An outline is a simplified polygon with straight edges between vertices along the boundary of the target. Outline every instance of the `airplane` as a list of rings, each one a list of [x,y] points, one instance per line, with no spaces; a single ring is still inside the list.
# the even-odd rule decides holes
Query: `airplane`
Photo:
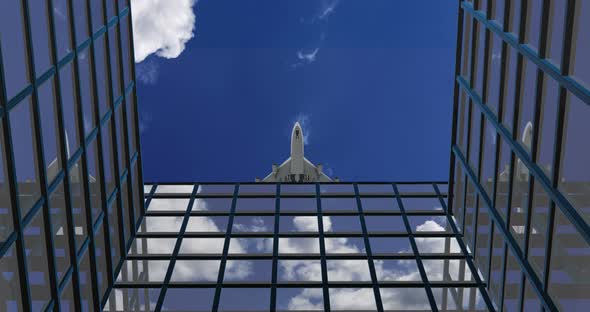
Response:
[[[275,164],[272,165],[272,172],[262,179],[257,178],[255,182],[294,182],[298,183],[313,182],[339,182],[338,178],[332,179],[323,172],[323,167],[320,163],[317,166],[304,157],[304,152],[303,131],[299,122],[296,122],[292,130],[291,139],[291,148],[290,157],[279,166]]]

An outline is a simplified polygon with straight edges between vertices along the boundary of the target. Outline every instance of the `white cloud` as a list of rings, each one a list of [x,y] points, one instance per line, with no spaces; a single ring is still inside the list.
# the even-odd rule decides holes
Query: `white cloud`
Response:
[[[319,13],[317,16],[317,19],[322,20],[323,20],[330,16],[335,10],[340,1],[341,0],[325,0],[323,1],[322,1]]]
[[[304,50],[299,50],[297,53],[297,55],[298,59],[307,63],[311,63],[315,61],[316,60],[316,56],[320,49],[319,48],[319,47],[307,52],[302,51]]]
[[[166,58],[175,58],[179,56],[185,48],[185,44],[194,37],[195,19],[193,7],[197,0],[132,0],[131,3],[133,15],[133,26],[135,50],[135,59],[137,63],[141,62],[148,56],[155,53],[158,56]]]
[[[423,288],[381,288],[382,301],[386,309],[409,309],[426,310],[430,307]],[[330,289],[330,298],[332,309],[375,309],[375,304],[373,288],[349,289]],[[351,260],[328,262],[328,275],[330,280],[370,280],[368,265],[365,261]],[[378,260],[374,262],[377,275],[380,279],[390,281],[411,281],[422,280],[413,260],[400,260],[395,268],[387,268],[385,261]],[[319,262],[307,261],[283,261],[281,265],[283,274],[282,279],[293,281],[316,281],[321,280],[321,268]],[[304,290],[291,298],[288,303],[289,309],[321,309],[321,304],[316,303],[322,299],[321,293]],[[338,238],[336,239],[326,239],[326,249],[336,253],[360,253],[360,249],[346,238]],[[416,238],[422,252],[443,252],[439,249],[444,247],[444,238]],[[281,238],[281,248],[287,245],[291,252],[307,253],[312,252],[313,246],[292,244],[289,239]],[[425,269],[430,277],[443,278],[443,267],[436,262],[424,262]],[[440,231],[445,229],[434,220],[429,220],[417,226],[415,230],[428,231]],[[294,224],[298,229],[305,230],[312,224],[312,220],[303,218],[293,220]],[[449,271],[451,275],[458,275],[460,271],[459,266],[459,261],[449,261]],[[451,244],[451,250],[457,252],[459,247],[455,244]],[[330,217],[324,217],[324,223],[331,225]],[[470,274],[466,273],[465,278],[470,279]]]
[[[136,65],[136,76],[137,80],[138,80],[144,84],[148,85],[152,85],[156,83],[158,79],[159,71],[159,65],[154,59],[149,59]]]

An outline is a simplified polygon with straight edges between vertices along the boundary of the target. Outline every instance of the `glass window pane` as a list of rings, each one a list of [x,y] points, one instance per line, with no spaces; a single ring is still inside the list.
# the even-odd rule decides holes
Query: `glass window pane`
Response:
[[[70,44],[70,26],[69,17],[67,5],[67,0],[53,0],[53,18],[55,25],[55,30],[56,42],[58,53],[58,59],[62,59],[64,57],[72,51]]]
[[[190,199],[188,198],[152,198],[150,202],[147,210],[151,212],[156,211],[185,211],[188,207]]]
[[[126,260],[123,265],[119,274],[116,280],[118,282],[163,282],[169,266],[169,260]]]
[[[361,203],[363,211],[399,211],[399,207],[395,198],[362,198]]]
[[[454,253],[452,254],[462,253],[458,243],[456,238],[448,237],[439,237],[435,238],[429,237],[416,237],[415,239],[418,250],[421,253]]]
[[[412,252],[409,239],[406,237],[371,237],[370,240],[371,250],[373,255],[386,253],[395,254],[402,253],[407,254]]]
[[[279,241],[279,250],[278,250],[280,254],[309,253],[314,253],[319,254],[319,238],[280,238]]]
[[[232,233],[239,232],[272,232],[274,228],[274,217],[270,216],[235,216],[233,223]],[[222,229],[223,232],[226,229]]]
[[[29,82],[26,63],[26,50],[23,25],[23,20],[21,6],[19,1],[0,1],[0,34],[2,38],[2,57],[5,77],[11,78],[4,80],[6,85],[6,95],[9,100],[22,90]]]
[[[31,29],[33,41],[35,67],[36,75],[38,76],[48,70],[51,65],[49,50],[49,34],[46,2],[41,1],[39,2],[28,6],[31,25]],[[10,26],[14,27],[15,23]]]
[[[210,211],[229,212],[231,208],[232,202],[232,198],[196,198],[194,202],[192,210],[193,212],[198,211]]]
[[[44,158],[47,169],[46,173],[48,182],[51,183],[56,176],[61,171],[62,167],[61,160],[58,156],[60,153],[57,125],[57,114],[54,93],[54,84],[52,78],[41,85],[38,89],[39,108],[40,112],[41,126],[43,140]]]
[[[0,281],[7,286],[2,288],[4,289],[0,298],[0,304],[8,310],[18,311],[22,311],[21,299],[20,282],[18,271],[18,262],[16,254],[16,244],[13,244],[6,252],[2,258],[0,258],[0,268],[2,268],[2,275],[0,275]]]
[[[371,279],[367,260],[327,260],[328,275],[328,279],[330,282],[345,281],[370,281]]]
[[[318,232],[318,217],[314,216],[280,216],[280,222],[279,229],[281,233],[292,232]],[[329,220],[328,217],[323,217],[323,222],[327,222]]]
[[[579,311],[584,309],[590,303],[590,299],[587,290],[587,262],[590,255],[590,246],[581,236],[561,211],[558,207],[555,212],[555,221],[553,229],[553,237],[551,255],[548,292],[557,306],[559,310],[568,311]]]
[[[360,220],[359,216],[331,216],[329,217],[324,217],[323,222],[323,228],[325,232],[353,232],[360,233],[362,232],[361,227]]]
[[[113,289],[105,306],[103,311],[154,311],[160,292],[160,288],[122,288],[120,289]],[[168,294],[173,293],[178,289],[169,289],[166,298],[168,298]]]
[[[393,188],[391,184],[358,184],[358,187],[360,195],[393,195]]]
[[[280,208],[281,212],[292,211],[317,212],[317,200],[314,198],[281,198],[280,204]]]
[[[282,260],[281,258],[278,262],[278,281],[315,281],[317,282],[322,280],[321,273],[321,260]]]
[[[186,232],[225,232],[228,227],[228,217],[206,217],[190,216],[186,229]]]
[[[590,222],[590,166],[588,166],[588,159],[590,159],[590,146],[587,135],[590,130],[590,123],[586,122],[590,119],[590,105],[585,104],[581,100],[569,93],[564,128],[564,132],[561,165],[561,171],[558,188],[562,193],[580,214],[586,222]]]
[[[588,29],[590,29],[590,3],[587,1],[576,1],[575,16],[575,22],[573,42],[573,53],[571,69],[572,73],[576,80],[580,81],[586,88],[590,88],[590,41],[586,34]]]
[[[396,311],[402,310],[427,311],[431,310],[429,301],[423,288],[382,288],[380,290],[384,309]]]
[[[37,173],[37,163],[35,158],[36,152],[34,137],[34,132],[30,98],[29,96],[10,111],[10,121],[15,167],[18,185],[20,210],[21,210],[21,218],[24,218],[38,199],[40,195],[40,182]]]
[[[275,198],[238,198],[236,205],[236,212],[249,211],[275,211]],[[281,204],[282,206],[282,201]]]
[[[155,192],[157,194],[179,194],[190,195],[195,187],[192,185],[158,185]]]
[[[323,292],[321,288],[308,288],[304,289],[300,288],[277,288],[277,308],[284,311],[295,311],[299,310],[312,311],[324,311]]]
[[[196,254],[200,253],[205,254],[221,254],[222,252],[225,239],[223,238],[183,238],[180,250],[180,254]]]
[[[402,199],[403,204],[406,211],[412,211],[419,210],[421,211],[428,210],[432,211],[433,210],[442,212],[442,205],[438,197],[407,197]]]
[[[212,306],[215,292],[215,288],[207,288],[203,289],[195,288],[168,288],[161,311],[210,311]],[[156,295],[151,299],[152,303],[150,307],[154,308],[156,306],[153,303],[157,302],[158,296]],[[186,299],[190,297],[190,301]]]
[[[417,264],[415,260],[411,259],[412,260],[376,260],[375,265],[376,273],[378,281],[422,281],[418,268]]]
[[[322,211],[358,211],[356,200],[355,198],[321,198]]]
[[[55,253],[57,274],[58,280],[61,280],[65,273],[70,267],[70,255],[69,234],[66,213],[66,207],[65,196],[63,186],[63,182],[61,182],[50,196],[49,205],[51,217],[53,241]]]
[[[94,286],[91,275],[91,270],[90,257],[87,249],[80,261],[80,263],[78,271],[80,284],[81,306],[84,311],[93,311],[93,294],[92,290]]]
[[[27,263],[28,277],[28,281],[31,293],[32,309],[35,311],[41,311],[51,298],[49,279],[48,257],[44,232],[45,221],[42,213],[38,212],[32,221],[24,230],[24,241]]]
[[[446,259],[434,260],[424,259],[422,261],[429,281],[442,281],[446,282],[461,281],[475,281],[465,260],[461,259]]]
[[[251,281],[260,282],[271,282],[272,264],[272,260],[227,260],[224,276],[224,282],[253,282]]]
[[[93,92],[91,84],[92,80],[90,66],[90,49],[87,48],[79,53],[78,52],[79,76],[79,82],[81,101],[83,116],[83,124],[85,135],[89,134],[91,130],[93,130],[95,126],[95,119],[93,97]]]
[[[229,250],[229,254],[255,254],[272,253],[273,249],[273,238],[238,238],[232,237],[230,241]],[[282,238],[278,241],[281,242]]]
[[[270,289],[266,288],[223,288],[221,292],[219,307],[221,311],[264,311],[269,309],[270,303]]]
[[[329,288],[330,306],[333,311],[362,310],[376,311],[376,304],[373,289],[371,288]]]
[[[99,107],[100,119],[104,116],[111,102],[108,94],[109,91],[107,83],[108,68],[106,65],[106,56],[105,37],[104,35],[94,41],[93,44],[95,56],[96,74],[96,78],[97,90]]]
[[[399,232],[407,232],[403,221],[402,216],[365,216],[365,220],[368,232],[392,231]]]
[[[171,282],[192,282],[213,281],[217,281],[219,271],[220,261],[218,260],[177,260],[174,267],[171,279]]]
[[[73,13],[75,23],[76,43],[78,46],[88,38],[88,30],[87,32],[88,27],[87,23],[86,6],[87,1],[83,0],[74,0],[72,4],[73,4],[73,9],[74,15]]]
[[[325,249],[327,254],[364,254],[365,250],[363,238],[357,237],[324,237]]]

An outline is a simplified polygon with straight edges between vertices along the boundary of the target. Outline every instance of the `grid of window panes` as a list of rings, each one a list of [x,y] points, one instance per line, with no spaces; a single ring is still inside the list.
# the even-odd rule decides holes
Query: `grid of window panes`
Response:
[[[136,221],[141,217],[143,198],[135,95],[129,0],[11,0],[0,2],[0,167],[0,311],[77,311],[100,310],[113,283],[115,274],[122,265],[124,256],[136,229]]]
[[[401,310],[424,311],[488,311],[489,300],[480,276],[476,274],[472,259],[446,213],[447,183],[352,183],[312,184],[222,183],[218,184],[154,184],[145,186],[146,212],[105,309],[109,311],[283,311],[297,310],[316,311],[396,311]]]
[[[540,307],[547,311],[587,311],[590,306],[590,270],[586,269],[590,258],[590,188],[590,146],[588,139],[590,128],[590,12],[590,1],[554,0],[474,0],[460,1],[451,169],[450,210],[475,257],[475,262],[485,278],[488,291],[498,309],[508,311],[538,311]]]

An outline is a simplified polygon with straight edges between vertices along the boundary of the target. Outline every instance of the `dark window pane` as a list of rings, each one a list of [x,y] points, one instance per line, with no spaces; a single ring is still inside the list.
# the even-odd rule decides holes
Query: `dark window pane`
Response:
[[[25,87],[29,81],[27,72],[24,34],[22,13],[20,1],[0,1],[0,34],[2,38],[2,58],[4,69],[4,73],[5,77],[10,77],[10,79],[5,79],[6,87],[6,95],[8,99],[13,97]]]
[[[14,158],[18,186],[21,217],[24,218],[35,202],[39,199],[40,193],[40,182],[37,173],[37,163],[35,157],[37,152],[35,147],[33,122],[32,117],[32,107],[30,97],[27,97],[14,108],[10,112],[10,118],[12,139]]]
[[[31,292],[32,308],[35,311],[42,311],[43,308],[51,298],[49,279],[48,256],[46,247],[44,227],[45,225],[43,213],[39,212],[24,230],[24,237],[25,249],[27,257],[28,281]]]

